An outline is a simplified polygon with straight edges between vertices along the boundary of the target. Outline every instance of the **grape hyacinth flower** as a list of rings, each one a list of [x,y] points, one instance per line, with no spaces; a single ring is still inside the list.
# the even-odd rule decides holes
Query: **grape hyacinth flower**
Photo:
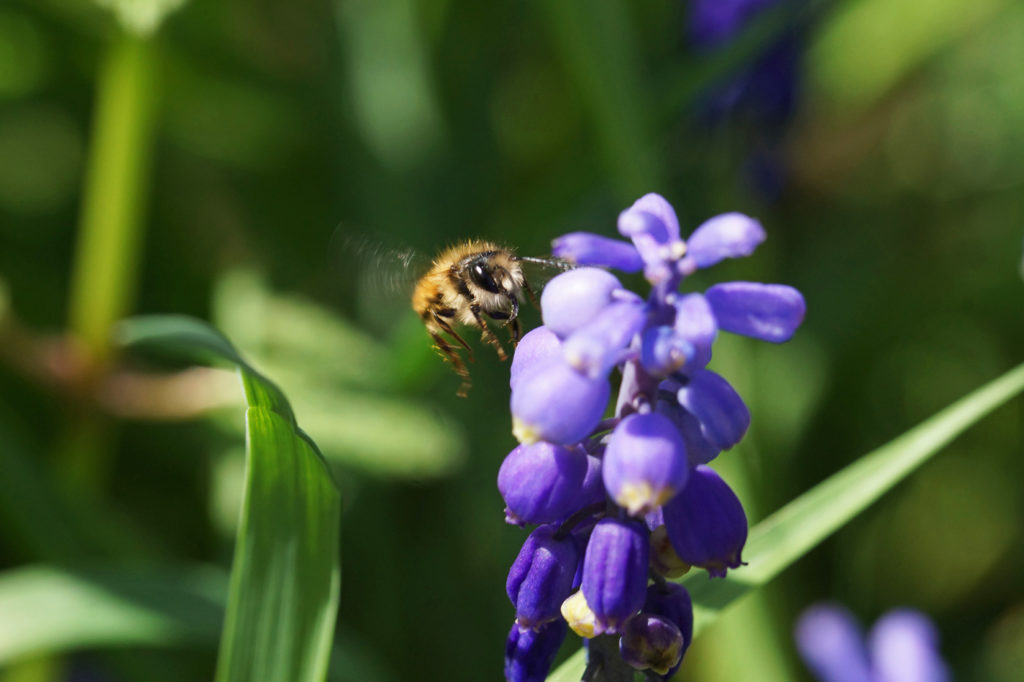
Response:
[[[554,240],[553,254],[579,266],[552,279],[541,295],[543,325],[524,336],[513,358],[510,382],[513,432],[521,444],[508,455],[497,478],[510,524],[537,524],[512,567],[507,586],[517,619],[506,650],[506,675],[509,680],[542,679],[551,660],[554,623],[564,624],[588,641],[592,681],[603,679],[596,666],[642,669],[664,679],[673,674],[692,638],[692,607],[686,589],[666,581],[697,566],[714,578],[740,566],[748,526],[740,500],[707,463],[742,440],[752,417],[742,399],[725,378],[708,368],[715,339],[721,330],[779,344],[789,339],[803,320],[805,308],[801,293],[785,285],[739,282],[716,284],[703,293],[680,291],[686,277],[725,259],[749,256],[766,236],[757,220],[734,212],[709,219],[684,240],[673,207],[658,194],[647,194],[618,216],[620,240],[581,231]],[[609,269],[642,273],[652,288],[646,298],[629,291]],[[614,416],[605,418],[615,381]]]
[[[796,641],[801,656],[820,682],[948,682],[950,675],[938,652],[937,645],[938,637],[934,626],[923,614],[909,609],[897,609],[884,614],[875,624],[865,639],[851,614],[840,605],[820,604],[810,608],[800,617],[795,630]]]

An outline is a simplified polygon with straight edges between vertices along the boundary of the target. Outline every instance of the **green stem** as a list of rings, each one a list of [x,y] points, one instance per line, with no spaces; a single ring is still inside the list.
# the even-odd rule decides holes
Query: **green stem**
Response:
[[[78,240],[71,279],[69,329],[84,359],[83,390],[109,365],[111,352],[110,331],[114,322],[127,313],[134,303],[142,238],[142,221],[148,192],[150,161],[154,135],[155,71],[154,47],[151,41],[125,32],[114,39],[99,69],[90,154],[84,184]],[[75,406],[63,444],[58,448],[58,471],[71,490],[96,495],[102,487],[110,441],[107,426],[86,404]]]
[[[142,218],[147,198],[154,123],[154,61],[153,46],[150,40],[126,33],[116,38],[109,49],[99,75],[90,155],[85,182],[79,235],[71,284],[69,320],[70,330],[82,345],[93,367],[101,369],[110,357],[110,326],[128,312],[134,300],[142,233]]]

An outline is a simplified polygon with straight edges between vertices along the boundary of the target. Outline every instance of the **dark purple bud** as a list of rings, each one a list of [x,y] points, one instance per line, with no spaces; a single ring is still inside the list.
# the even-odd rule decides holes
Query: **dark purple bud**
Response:
[[[898,609],[887,613],[875,623],[868,636],[868,646],[878,682],[948,682],[950,674],[938,651],[938,634],[934,625],[921,613],[907,609]]]
[[[860,628],[846,609],[835,605],[818,605],[806,610],[797,622],[795,636],[798,650],[807,665],[819,679],[828,682],[877,682],[869,663]]]
[[[695,417],[680,406],[676,401],[658,400],[654,411],[669,418],[680,432],[685,446],[690,468],[699,464],[706,464],[714,459],[722,451],[707,440],[704,436],[700,422]],[[679,385],[671,381],[666,381],[659,386],[663,389],[678,392]]]
[[[563,356],[569,365],[578,371],[594,379],[607,377],[611,369],[622,360],[623,351],[628,347],[633,337],[640,332],[646,318],[646,310],[643,300],[615,302],[605,307],[588,323],[579,328],[565,340],[562,349]]]
[[[784,285],[747,282],[729,282],[712,286],[705,294],[720,328],[727,331],[775,343],[785,342],[790,339],[803,320],[806,308],[803,296],[794,288]]]
[[[607,445],[602,470],[606,490],[615,503],[634,515],[649,512],[663,504],[684,487],[688,473],[688,464],[684,444],[678,431],[669,419],[657,413],[629,415],[617,425]]]
[[[520,445],[511,451],[500,467],[497,481],[499,490],[506,503],[506,520],[516,525],[553,522],[562,519],[578,507],[587,469],[587,455],[578,449],[572,449],[542,441],[527,445]]]
[[[635,247],[630,243],[587,232],[574,232],[557,237],[552,243],[552,255],[582,266],[596,266],[609,267],[631,273],[640,271],[643,267],[643,261]]]
[[[764,230],[759,221],[739,213],[726,213],[709,219],[699,226],[687,241],[687,259],[692,261],[698,268],[705,268],[715,264],[726,258],[748,257],[766,237]]]
[[[561,342],[555,334],[546,327],[540,326],[527,333],[517,345],[513,356],[510,368],[510,386],[514,389],[518,377],[530,367],[547,359],[560,356],[561,350]]]
[[[700,464],[691,471],[686,487],[662,507],[669,538],[678,555],[686,562],[705,569],[714,577],[724,577],[728,568],[736,568],[742,564],[741,553],[747,537],[747,520],[739,499],[724,481],[709,467]]]
[[[695,354],[694,346],[671,327],[665,326],[653,326],[644,330],[641,341],[641,363],[648,374],[657,377],[665,377],[686,365]]]
[[[513,421],[513,433],[520,442],[529,444],[541,440],[568,445],[576,443],[591,434],[602,418],[610,395],[610,384],[606,378],[591,379],[570,368],[560,357],[534,364],[517,378],[516,390],[512,391],[510,405]]]
[[[680,337],[690,343],[693,349],[693,354],[684,368],[684,372],[691,373],[705,367],[711,359],[712,346],[717,334],[717,323],[711,308],[703,295],[699,294],[690,294],[681,298],[675,303],[676,313],[674,328]]]
[[[580,562],[580,553],[575,540],[568,534],[556,538],[557,525],[543,525],[534,530],[527,539],[510,569],[506,584],[506,591],[516,610],[516,622],[522,628],[535,628],[559,617],[559,611],[562,603],[573,591],[573,580]]]
[[[565,638],[568,628],[564,620],[558,619],[545,624],[538,629],[522,629],[517,625],[513,625],[506,642],[504,671],[506,682],[544,682],[558,650]]]
[[[690,375],[689,382],[680,389],[677,396],[680,405],[700,422],[703,436],[713,445],[723,450],[729,449],[738,443],[742,438],[750,424],[750,413],[741,398],[726,380],[716,373],[706,369],[697,371]]]
[[[579,268],[556,276],[545,287],[541,296],[542,317],[544,325],[560,338],[564,339],[577,329],[588,323],[606,306],[613,300],[613,293],[622,289],[622,285],[616,277],[607,271],[595,268]]]
[[[585,555],[581,587],[586,603],[595,614],[595,634],[618,633],[627,620],[639,611],[644,599],[649,561],[648,531],[641,522],[612,519],[603,519],[596,524],[590,538]]]
[[[683,586],[675,583],[665,583],[661,585],[652,585],[648,587],[643,612],[661,616],[666,618],[679,628],[683,641],[681,656],[685,654],[692,641],[693,631],[693,615],[692,602],[689,594]],[[665,676],[670,678],[678,666],[678,662]]]
[[[620,642],[620,652],[624,661],[635,669],[644,670],[650,669],[659,675],[666,675],[679,664],[682,658],[684,639],[677,626],[668,619],[660,616],[642,612],[632,618],[625,624]]]

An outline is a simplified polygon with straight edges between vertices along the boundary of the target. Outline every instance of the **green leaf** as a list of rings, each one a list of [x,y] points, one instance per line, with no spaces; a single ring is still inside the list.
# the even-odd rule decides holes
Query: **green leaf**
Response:
[[[713,622],[723,610],[741,597],[765,584],[857,515],[970,426],[1024,390],[1024,364],[971,393],[896,439],[864,456],[792,501],[752,529],[743,555],[748,565],[730,572],[725,579],[709,580],[703,572],[689,574],[681,581],[690,592],[694,607],[694,636]],[[580,649],[547,678],[549,682],[566,682],[579,680],[585,666],[584,651]]]
[[[111,646],[164,646],[208,642],[216,637],[222,618],[224,579],[218,571],[123,568],[62,569],[46,566],[30,566],[7,571],[0,577],[0,667],[28,657],[85,648]]]
[[[312,440],[297,426],[293,411],[283,393],[245,361],[222,335],[198,320],[175,316],[153,316],[131,319],[118,326],[117,337],[125,346],[204,363],[233,363],[239,368],[249,407],[246,414],[247,468],[242,512],[231,575],[227,610],[218,661],[217,680],[223,682],[234,680],[322,680],[326,677],[340,586],[339,550],[340,496],[323,459]]]

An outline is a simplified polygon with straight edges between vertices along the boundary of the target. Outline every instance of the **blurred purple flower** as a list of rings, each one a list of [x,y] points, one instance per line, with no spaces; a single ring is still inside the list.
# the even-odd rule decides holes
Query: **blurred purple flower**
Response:
[[[821,682],[948,682],[950,675],[938,652],[938,636],[935,628],[924,614],[908,609],[899,609],[883,614],[865,638],[851,614],[841,606],[833,604],[819,604],[806,610],[799,619],[795,631],[797,646],[802,658]]]
[[[717,577],[740,565],[748,525],[741,503],[725,482],[705,464],[741,441],[751,420],[746,405],[726,379],[707,368],[719,330],[774,342],[787,341],[804,318],[804,300],[797,290],[781,285],[740,282],[717,284],[704,293],[681,294],[680,287],[690,274],[726,259],[749,256],[766,237],[759,221],[735,212],[707,219],[684,241],[673,207],[660,195],[648,193],[619,215],[617,228],[626,241],[578,231],[555,241],[555,255],[583,266],[554,277],[541,296],[543,326],[525,336],[513,359],[511,408],[514,434],[522,443],[503,463],[498,481],[510,521],[547,524],[530,535],[509,575],[508,591],[520,623],[534,625],[553,619],[558,598],[562,616],[580,636],[619,635],[623,659],[638,669],[673,672],[692,635],[692,609],[687,592],[678,586],[648,585],[650,572],[675,577],[697,565]],[[594,265],[642,273],[652,287],[646,299],[624,288],[618,278]],[[621,376],[612,417],[604,419],[616,369]],[[516,652],[534,640],[515,635]],[[569,581],[573,555],[583,556]]]

